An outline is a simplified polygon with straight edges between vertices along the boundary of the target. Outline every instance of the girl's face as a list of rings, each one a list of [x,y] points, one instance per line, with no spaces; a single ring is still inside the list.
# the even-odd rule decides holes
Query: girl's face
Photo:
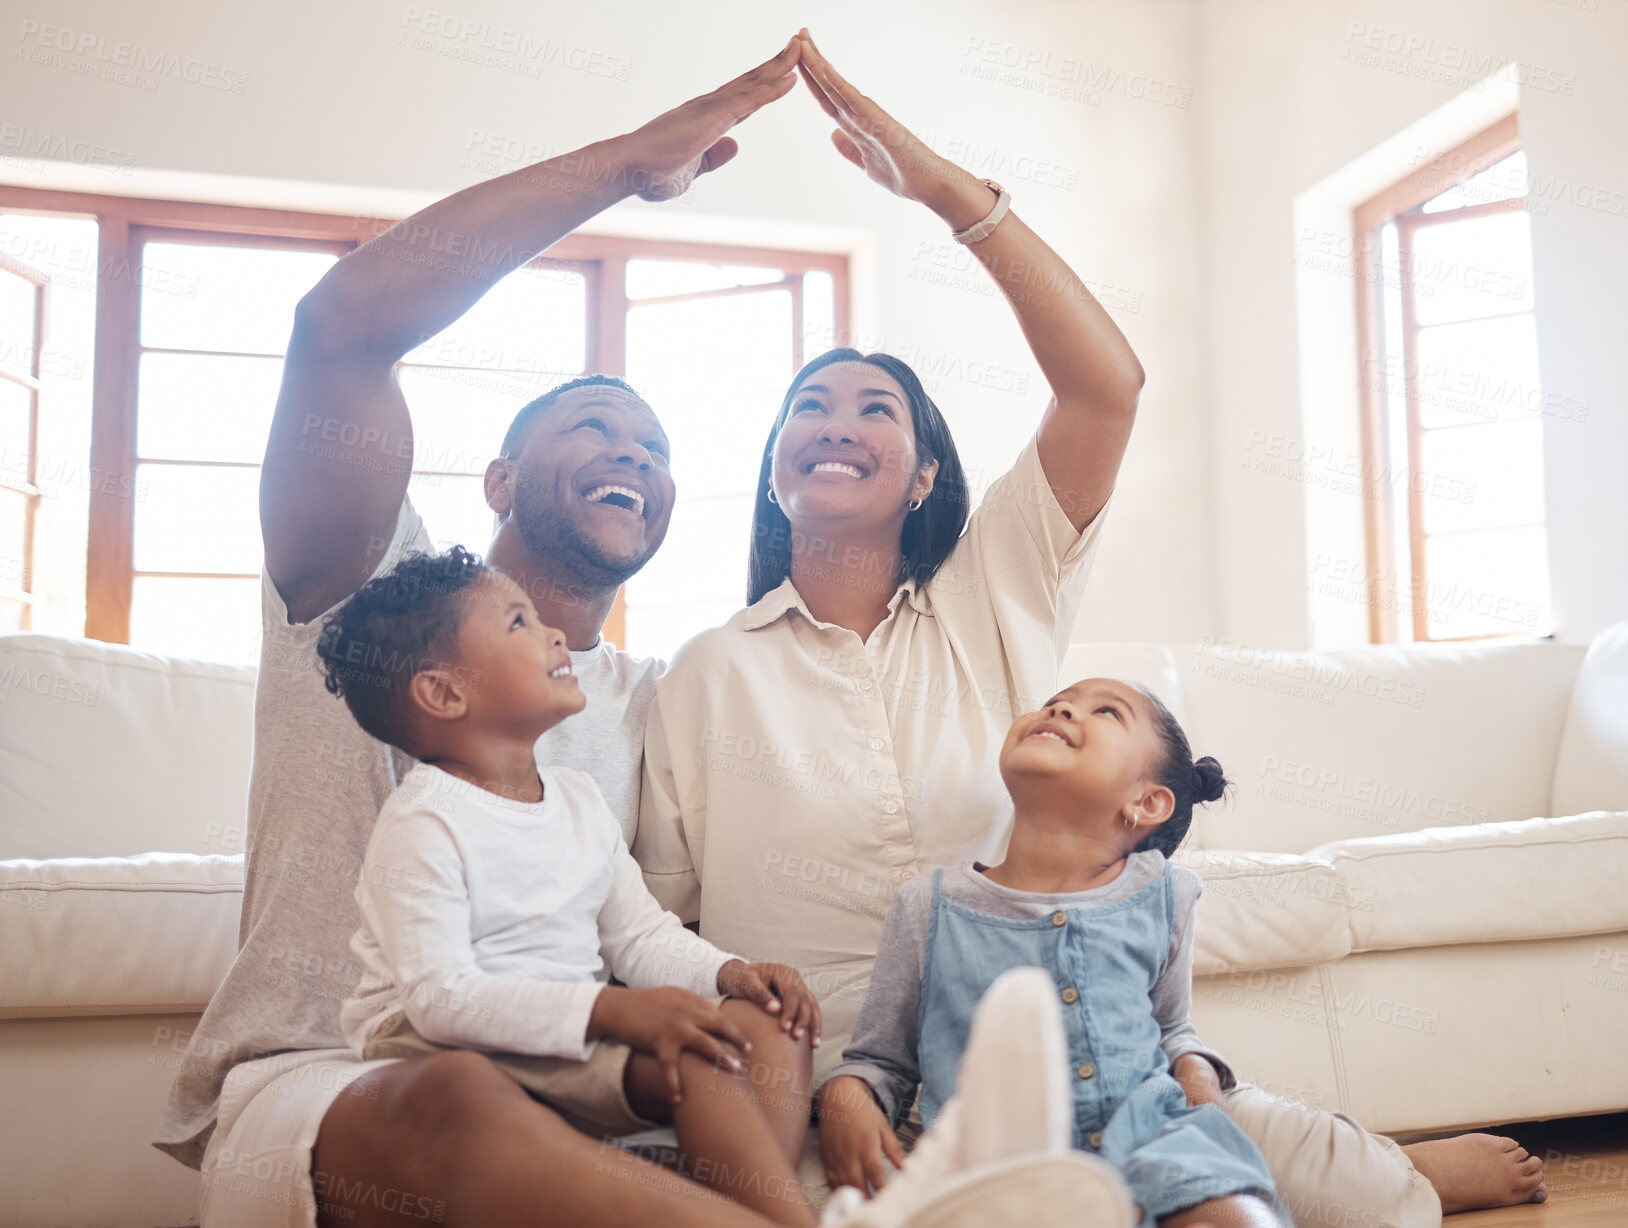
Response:
[[[1130,818],[1136,818],[1139,835],[1168,816],[1175,799],[1156,779],[1166,750],[1151,703],[1136,689],[1115,679],[1086,679],[1065,689],[1038,710],[1018,717],[1009,731],[1000,755],[1001,775],[1016,799],[1038,793],[1052,800],[1065,800],[1082,815],[1113,815],[1130,833]]]
[[[835,362],[812,373],[798,389],[773,447],[772,488],[784,513],[795,527],[833,520],[861,528],[903,522],[909,500],[924,499],[931,490],[938,463],[919,466],[913,422],[904,389],[888,373],[866,362]]]

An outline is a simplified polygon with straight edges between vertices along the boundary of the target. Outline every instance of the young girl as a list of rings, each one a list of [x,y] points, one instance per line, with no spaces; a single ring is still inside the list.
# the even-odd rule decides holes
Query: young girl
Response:
[[[1006,860],[993,868],[974,862],[913,880],[897,893],[887,915],[874,972],[851,1045],[821,1095],[821,1151],[832,1185],[879,1184],[882,1156],[900,1157],[891,1128],[907,1112],[919,1085],[922,1120],[930,1126],[951,1093],[975,1005],[1000,974],[1018,966],[1039,966],[1054,979],[1068,1039],[1074,1147],[1102,1156],[1120,1170],[1141,1209],[1143,1226],[1278,1225],[1274,1184],[1256,1147],[1216,1105],[1191,1106],[1168,1068],[1186,1025],[1191,988],[1192,921],[1201,883],[1195,874],[1166,861],[1190,826],[1193,804],[1219,799],[1227,782],[1213,757],[1193,761],[1185,734],[1158,698],[1121,681],[1094,679],[1077,683],[1013,724],[1000,753],[1001,773],[1016,808]]]

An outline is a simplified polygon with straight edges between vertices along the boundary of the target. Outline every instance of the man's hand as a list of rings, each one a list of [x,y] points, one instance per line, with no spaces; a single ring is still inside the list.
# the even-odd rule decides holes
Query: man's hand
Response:
[[[725,963],[719,970],[716,980],[718,991],[728,997],[740,998],[755,1003],[768,1013],[780,1015],[781,1027],[795,1039],[801,1039],[806,1032],[811,1034],[811,1047],[818,1047],[821,1042],[821,1015],[817,1001],[796,970],[789,965],[776,963],[749,964],[737,959]]]
[[[901,1168],[905,1161],[904,1151],[868,1085],[861,1079],[849,1075],[830,1080],[821,1091],[819,1106],[819,1136],[822,1163],[830,1186],[849,1185],[870,1196],[884,1187],[887,1176],[884,1158]]]
[[[1185,1091],[1189,1106],[1220,1102],[1223,1095],[1218,1074],[1210,1062],[1198,1053],[1187,1053],[1178,1058],[1172,1066],[1172,1074]]]
[[[686,192],[697,176],[717,169],[735,156],[739,145],[725,134],[764,105],[785,95],[794,87],[802,43],[794,36],[777,56],[710,93],[688,101],[645,124],[616,143],[624,147],[633,190],[645,200],[659,201],[675,198]]]
[[[673,1105],[683,1098],[678,1058],[687,1049],[716,1066],[736,1072],[743,1068],[739,1055],[750,1051],[750,1043],[711,1001],[679,988],[631,989],[609,985],[598,993],[588,1024],[586,1039],[615,1039],[656,1058],[662,1067]]]

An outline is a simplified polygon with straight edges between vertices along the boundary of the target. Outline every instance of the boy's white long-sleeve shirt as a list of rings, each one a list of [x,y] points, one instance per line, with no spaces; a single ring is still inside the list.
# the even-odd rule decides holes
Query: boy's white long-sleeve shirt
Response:
[[[655,901],[595,783],[584,772],[555,768],[540,771],[545,797],[537,804],[511,802],[429,765],[414,766],[381,810],[361,867],[356,893],[362,922],[350,945],[362,969],[359,986],[340,1014],[346,1041],[359,1053],[384,1020],[403,1010],[418,1033],[437,1044],[506,1053],[584,1059],[594,1050],[585,1033],[595,1000],[605,986],[594,977],[606,966],[625,984],[637,988],[672,986],[715,997],[717,970],[733,957],[691,933]]]

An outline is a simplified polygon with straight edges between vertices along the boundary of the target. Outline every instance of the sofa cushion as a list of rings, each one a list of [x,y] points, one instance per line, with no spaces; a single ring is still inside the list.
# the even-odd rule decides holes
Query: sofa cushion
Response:
[[[1600,809],[1611,810],[1628,809],[1628,620],[1602,631],[1590,645],[1574,687],[1557,757],[1549,814],[1564,815]]]
[[[22,633],[0,636],[0,849],[0,858],[121,857],[156,850],[207,853],[241,852],[249,764],[255,670],[179,660],[94,641]]]
[[[1238,786],[1228,807],[1202,809],[1194,820],[1201,847],[1301,852],[1334,840],[1521,819],[1549,812],[1555,755],[1583,648],[1547,643],[1373,647],[1330,653],[1279,653],[1228,640],[1177,650],[1193,751],[1216,756]]]
[[[0,1018],[201,1010],[207,1004],[236,955],[243,877],[243,857],[153,853],[129,858],[0,861],[0,909],[6,941],[0,944]]]
[[[1337,877],[1332,863],[1293,854],[1183,850],[1173,860],[1199,873],[1205,885],[1198,906],[1194,942],[1194,976],[1211,976],[1234,972],[1311,965],[1343,957],[1351,951],[1348,912],[1373,904],[1372,898],[1353,894]]]
[[[1313,850],[1308,856],[1328,860],[1350,897],[1372,901],[1372,907],[1349,910],[1351,950],[1359,952],[1459,944],[1533,940],[1628,930],[1628,811],[1426,830],[1385,837],[1339,841]]]

